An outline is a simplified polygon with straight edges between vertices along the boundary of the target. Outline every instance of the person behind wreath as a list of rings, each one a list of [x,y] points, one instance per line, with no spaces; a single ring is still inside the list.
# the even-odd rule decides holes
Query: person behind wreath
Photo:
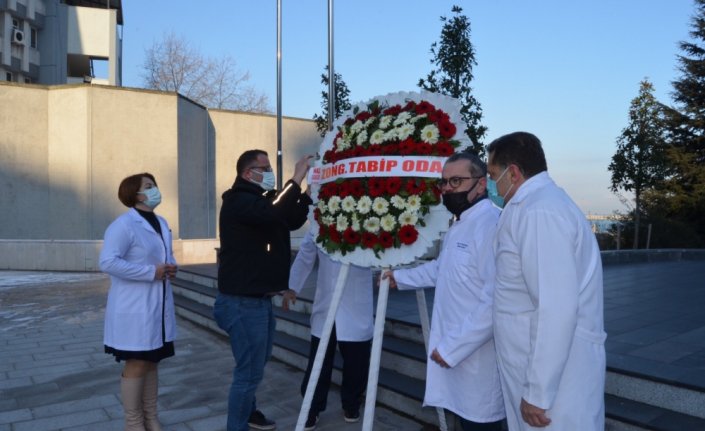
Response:
[[[220,216],[220,245],[218,275],[218,293],[213,312],[218,326],[229,334],[234,359],[236,363],[229,395],[227,431],[247,431],[249,427],[264,430],[276,429],[276,424],[257,409],[255,393],[263,377],[265,365],[271,355],[275,321],[272,310],[271,297],[280,292],[287,290],[291,260],[290,231],[300,228],[307,219],[308,207],[312,202],[309,196],[302,192],[301,184],[308,170],[311,156],[305,156],[296,163],[293,176],[280,191],[275,191],[275,178],[267,153],[261,150],[247,150],[239,158],[236,165],[237,177],[232,187],[224,193]]]
[[[170,280],[174,278],[177,268],[173,253],[171,232],[165,219],[155,214],[154,209],[161,201],[161,195],[154,177],[151,173],[141,173],[124,178],[119,186],[118,197],[123,204],[130,209],[111,223],[105,233],[99,263],[101,270],[110,275],[111,281],[105,315],[104,338],[105,352],[114,355],[116,362],[125,361],[121,379],[121,393],[125,417],[125,431],[161,431],[157,415],[158,377],[158,365],[161,360],[174,355],[174,340],[176,336],[174,304]]]

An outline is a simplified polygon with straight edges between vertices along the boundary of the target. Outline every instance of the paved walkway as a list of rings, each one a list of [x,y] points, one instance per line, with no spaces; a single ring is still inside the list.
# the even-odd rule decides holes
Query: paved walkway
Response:
[[[102,351],[103,313],[109,282],[102,274],[0,272],[0,431],[48,431],[55,430],[78,431],[107,431],[123,429],[122,410],[119,398],[119,378],[121,367]],[[225,429],[228,391],[233,363],[229,345],[226,340],[179,318],[179,335],[176,345],[177,355],[164,361],[160,367],[160,417],[167,431],[217,431]],[[294,430],[301,402],[299,386],[304,373],[273,360],[266,368],[264,381],[257,394],[259,408],[278,422],[278,430]],[[333,388],[329,396],[328,410],[322,414],[317,430],[360,430],[361,424],[347,424],[343,422],[338,392]],[[375,430],[419,430],[422,425],[382,408],[376,408]]]

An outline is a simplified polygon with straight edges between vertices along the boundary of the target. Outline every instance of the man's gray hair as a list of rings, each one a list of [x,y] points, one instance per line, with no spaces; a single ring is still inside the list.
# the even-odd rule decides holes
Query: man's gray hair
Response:
[[[470,173],[472,177],[482,177],[487,175],[487,166],[485,162],[481,158],[475,154],[467,151],[461,151],[453,154],[446,160],[446,164],[448,163],[455,162],[461,160],[468,160],[470,163]]]

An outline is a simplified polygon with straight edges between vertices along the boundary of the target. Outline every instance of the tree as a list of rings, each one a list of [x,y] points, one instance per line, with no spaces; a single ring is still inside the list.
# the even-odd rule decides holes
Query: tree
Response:
[[[324,86],[324,91],[321,92],[322,99],[321,104],[323,110],[321,115],[315,114],[313,118],[316,124],[316,128],[320,133],[323,138],[329,129],[328,120],[328,105],[329,75],[327,64],[324,69],[325,72],[321,75],[321,82]],[[335,93],[335,97],[334,101],[335,105],[334,115],[334,119],[339,118],[343,112],[351,109],[351,104],[349,101],[349,90],[340,73],[334,73]]]
[[[143,71],[144,84],[146,88],[179,93],[198,103],[210,108],[238,110],[252,112],[269,112],[268,97],[247,84],[249,73],[238,69],[236,63],[231,57],[213,58],[206,57],[199,51],[191,47],[185,39],[172,33],[166,35],[146,50]]]
[[[426,77],[419,80],[418,86],[426,90],[443,94],[459,99],[462,105],[461,113],[466,124],[466,133],[472,142],[474,150],[479,154],[484,154],[482,140],[488,129],[480,124],[482,117],[482,110],[479,102],[474,98],[470,84],[473,78],[472,68],[477,65],[474,49],[470,39],[470,23],[467,17],[462,14],[462,9],[458,6],[453,6],[452,11],[456,15],[449,19],[445,17],[439,18],[444,23],[441,32],[441,39],[439,43],[434,42],[431,46],[430,52],[432,56],[430,63],[436,67]]]
[[[642,206],[641,199],[644,191],[656,187],[663,180],[666,170],[664,126],[662,120],[662,110],[660,104],[653,95],[654,89],[652,84],[645,78],[640,84],[639,95],[631,101],[629,112],[629,125],[623,129],[617,141],[617,149],[608,168],[612,173],[610,189],[617,194],[620,189],[634,193],[634,249],[638,248],[639,240],[639,229]]]
[[[683,53],[677,57],[681,76],[672,83],[674,90],[672,94],[675,106],[670,107],[664,106],[667,136],[667,140],[670,145],[668,156],[670,171],[663,191],[651,197],[652,201],[664,215],[685,225],[691,225],[697,233],[701,244],[705,243],[705,226],[702,222],[705,217],[705,108],[705,41],[705,0],[695,0],[695,13],[691,22],[690,41],[683,41],[678,45]]]

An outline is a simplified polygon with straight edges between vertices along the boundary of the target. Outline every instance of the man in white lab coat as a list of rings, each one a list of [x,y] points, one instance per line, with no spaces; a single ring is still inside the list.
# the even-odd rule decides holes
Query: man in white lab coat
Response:
[[[340,393],[345,423],[359,422],[361,398],[366,388],[374,326],[373,321],[373,298],[372,273],[370,269],[350,265],[347,278],[317,385],[315,390],[306,424],[304,429],[308,431],[315,429],[319,413],[326,409],[327,397],[331,381],[336,343],[341,353],[343,361],[341,389]],[[288,309],[288,302],[295,299],[302,289],[307,278],[318,259],[318,267],[316,289],[311,316],[311,345],[308,364],[301,387],[302,397],[305,393],[328,311],[330,307],[341,264],[331,259],[316,246],[313,235],[310,231],[304,236],[290,272],[289,285],[290,291],[284,294],[283,308]]]
[[[439,183],[444,204],[457,219],[447,232],[437,259],[415,267],[386,272],[384,276],[390,278],[390,287],[402,289],[435,287],[434,303],[429,341],[430,360],[427,365],[426,386],[424,405],[445,408],[460,417],[462,429],[466,431],[484,430],[491,431],[500,430],[505,416],[492,331],[492,305],[495,271],[492,247],[499,211],[486,196],[486,165],[474,154],[463,152],[452,155],[446,162]]]
[[[586,218],[564,191],[555,184],[548,174],[544,153],[538,137],[525,132],[516,132],[499,138],[488,145],[489,173],[498,193],[507,202],[499,221],[495,242],[496,268],[497,272],[494,301],[494,333],[509,429],[513,431],[543,427],[548,430],[604,430],[605,335],[603,324],[603,291],[601,257],[595,237]]]

